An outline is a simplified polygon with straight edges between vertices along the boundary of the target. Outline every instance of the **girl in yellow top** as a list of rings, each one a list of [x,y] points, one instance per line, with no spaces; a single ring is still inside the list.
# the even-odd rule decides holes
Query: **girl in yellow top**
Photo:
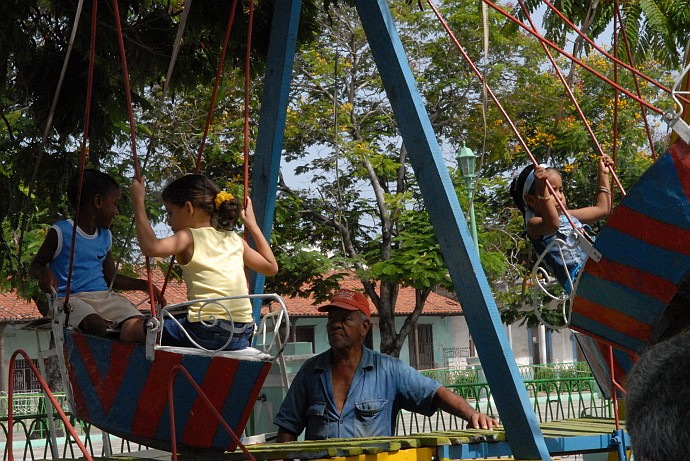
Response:
[[[168,217],[168,222],[174,233],[171,237],[158,239],[150,225],[144,204],[145,186],[143,181],[134,180],[131,186],[137,236],[141,250],[145,256],[174,256],[182,269],[189,300],[199,300],[248,294],[244,265],[263,275],[274,275],[279,269],[270,247],[257,224],[250,200],[247,200],[247,207],[243,210],[238,200],[228,193],[220,190],[214,182],[202,175],[185,175],[168,184],[162,192],[162,198]],[[182,328],[201,346],[210,350],[221,349],[232,335],[232,341],[223,349],[236,350],[245,348],[249,345],[254,328],[251,304],[249,298],[239,298],[220,302],[200,303],[190,306],[186,315],[177,318],[180,324],[173,321],[164,322],[162,344],[176,346],[192,346]],[[233,231],[239,216],[256,243],[256,251]]]

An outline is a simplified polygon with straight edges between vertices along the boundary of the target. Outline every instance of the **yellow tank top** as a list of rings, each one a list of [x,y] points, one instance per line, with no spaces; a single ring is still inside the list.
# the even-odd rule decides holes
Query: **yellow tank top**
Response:
[[[243,240],[233,231],[220,231],[210,227],[203,228],[190,228],[193,237],[194,247],[193,255],[189,263],[181,266],[187,289],[188,300],[196,300],[248,294],[247,282],[244,270],[243,255],[244,251]],[[234,322],[246,323],[253,321],[251,303],[248,298],[221,301],[232,316]],[[209,322],[212,318],[223,319],[230,319],[225,309],[217,304],[209,302],[202,310],[202,319]],[[199,312],[202,304],[193,304],[188,311],[188,320],[194,322],[199,320]]]

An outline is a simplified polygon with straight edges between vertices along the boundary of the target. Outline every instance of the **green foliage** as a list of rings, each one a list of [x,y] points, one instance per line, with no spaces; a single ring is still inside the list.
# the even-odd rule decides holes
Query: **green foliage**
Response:
[[[398,350],[432,288],[453,289],[387,98],[351,1],[331,2],[327,13],[317,1],[304,1],[299,35],[300,41],[285,132],[284,157],[297,176],[281,178],[272,241],[282,272],[267,282],[267,290],[290,296],[315,295],[317,303],[325,300],[345,274],[355,272],[382,315],[381,330],[386,347]],[[84,115],[90,5],[83,16],[53,125],[45,145],[42,136],[58,76],[65,54],[76,0],[33,0],[0,3],[0,112],[0,209],[3,288],[23,286],[22,271],[40,242],[46,225],[71,214],[63,201],[67,179],[77,172]],[[482,104],[482,84],[462,58],[432,14],[400,1],[391,4],[397,27],[445,157],[463,210],[469,210],[468,193],[452,159],[463,142],[480,155],[478,176],[473,192],[481,261],[505,321],[535,324],[537,317],[523,310],[521,288],[526,270],[531,267],[523,222],[507,193],[510,176],[530,160],[494,103]],[[168,93],[162,88],[182,1],[130,1],[122,10],[133,93],[139,156],[144,164],[150,196],[147,207],[153,222],[162,223],[162,210],[155,194],[172,178],[194,170],[210,104],[211,89],[228,14],[229,2],[214,0],[194,3]],[[592,203],[597,149],[547,61],[539,43],[508,24],[501,14],[489,12],[489,53],[481,70],[538,161],[547,160],[563,170],[569,205],[579,207]],[[131,210],[126,192],[134,170],[117,45],[112,27],[99,28],[88,163],[106,170],[120,181],[124,193],[120,216],[115,223],[116,251],[126,272],[137,265],[137,253],[129,233]],[[226,189],[242,196],[244,140],[243,98],[246,15],[238,14],[200,169]],[[642,71],[668,84],[661,53],[687,33],[688,0],[636,1],[623,5],[631,42],[639,53],[649,51],[654,59],[637,60]],[[638,106],[622,96],[618,103],[617,172],[627,189],[652,161]],[[572,87],[605,154],[614,152],[614,97],[610,88],[586,71],[572,68]],[[441,10],[472,60],[483,61],[482,13],[476,4],[453,0],[442,3]],[[257,2],[251,81],[249,151],[253,151],[260,101],[262,72],[274,0]],[[396,331],[392,322],[399,287],[415,287],[419,303],[403,328]],[[612,1],[600,2],[588,31],[596,37],[612,19]],[[579,24],[584,24],[590,5],[565,0],[555,3]],[[671,101],[645,82],[641,83],[642,97],[666,111]],[[554,39],[564,41],[567,30],[549,12],[544,19]],[[584,60],[613,79],[611,65],[592,55]],[[667,145],[666,134],[653,125],[653,141],[658,152]],[[99,7],[99,24],[113,24],[112,5]],[[630,73],[619,71],[619,81],[627,88],[635,88]],[[559,61],[566,73],[572,65]]]

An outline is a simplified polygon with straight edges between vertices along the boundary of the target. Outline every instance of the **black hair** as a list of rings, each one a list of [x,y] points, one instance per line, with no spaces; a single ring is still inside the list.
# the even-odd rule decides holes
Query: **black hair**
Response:
[[[67,197],[72,208],[76,210],[78,204],[84,206],[85,204],[92,203],[93,199],[96,195],[107,196],[121,189],[114,178],[108,174],[95,169],[84,169],[83,174],[81,194],[79,194],[79,181],[80,175],[79,173],[72,177],[68,184]]]
[[[527,205],[524,200],[523,191],[525,183],[530,173],[535,170],[535,164],[529,164],[517,175],[512,179],[510,186],[510,193],[516,206],[518,207],[523,215],[527,212]],[[560,176],[560,169],[551,166],[546,168],[547,171],[556,171]],[[535,184],[534,182],[527,193],[534,193],[535,189]]]
[[[161,195],[163,201],[182,207],[188,201],[195,207],[203,210],[210,215],[215,226],[221,229],[229,230],[235,226],[240,215],[241,205],[237,198],[224,201],[216,208],[216,196],[220,192],[220,188],[211,180],[203,175],[193,174],[188,174],[177,179],[168,184],[164,189]]]
[[[656,344],[642,354],[626,378],[626,429],[630,436],[633,451],[636,458],[658,461],[686,458],[688,453],[688,434],[687,417],[690,412],[690,388],[687,383],[690,378],[690,369],[688,365],[690,350],[690,334],[686,331]]]
[[[516,206],[518,207],[523,215],[525,214],[527,206],[524,201],[523,194],[523,189],[527,178],[530,173],[535,170],[534,164],[529,164],[517,175],[512,179],[510,186],[510,193]]]

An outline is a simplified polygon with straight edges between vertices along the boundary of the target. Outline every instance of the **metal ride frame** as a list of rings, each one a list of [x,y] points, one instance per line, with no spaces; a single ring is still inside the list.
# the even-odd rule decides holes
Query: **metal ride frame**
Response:
[[[443,254],[482,362],[490,364],[485,370],[509,443],[475,444],[474,453],[492,451],[500,446],[518,459],[550,460],[552,454],[592,451],[617,451],[623,460],[627,445],[623,431],[593,436],[550,438],[547,444],[531,404],[500,318],[498,310],[453,187],[436,137],[398,35],[386,0],[356,0],[355,5],[396,118]],[[269,239],[273,219],[289,92],[302,0],[284,0],[275,4],[253,169],[252,200],[258,224]],[[250,292],[262,293],[265,277],[252,274],[250,278]],[[461,458],[468,455],[463,448],[444,447],[444,457]],[[257,320],[260,311],[255,303],[254,312]]]
[[[571,289],[560,294],[554,293],[554,287],[561,286],[560,282],[553,276],[551,270],[544,260],[554,246],[564,261],[563,248],[571,249],[579,246],[589,257],[598,262],[602,256],[600,252],[595,249],[589,238],[584,235],[582,230],[572,229],[566,241],[559,238],[553,239],[536,259],[529,275],[531,282],[531,287],[527,288],[523,285],[522,311],[533,311],[541,323],[551,329],[556,330],[568,328],[570,324],[571,303],[577,288],[578,277],[573,277],[568,273],[568,282]],[[541,316],[540,307],[543,301],[542,297],[546,299],[545,303],[549,310],[558,310],[562,311],[563,325],[554,325],[549,323]],[[525,291],[530,291],[529,298]],[[527,307],[527,301],[532,303]]]
[[[280,329],[283,322],[289,324],[287,309],[282,299],[276,294],[253,294],[184,302],[161,309],[156,316],[148,319],[149,325],[143,352],[139,359],[154,362],[158,354],[194,356],[215,357],[220,356],[237,361],[246,360],[257,363],[272,363],[280,359],[289,335],[289,328]],[[208,350],[198,345],[190,336],[186,336],[197,348],[161,346],[160,341],[160,332],[164,321],[174,321],[173,312],[186,311],[190,304],[201,303],[200,314],[207,305],[224,306],[219,302],[239,298],[248,298],[262,305],[261,300],[268,299],[277,304],[277,310],[270,307],[257,326],[255,346],[238,351]],[[162,358],[164,364],[151,373],[160,375],[169,372],[167,379],[168,386],[167,401],[169,408],[169,420],[170,442],[173,461],[177,459],[177,447],[181,445],[176,438],[175,407],[175,399],[182,401],[191,396],[197,399],[200,403],[226,432],[235,445],[229,450],[240,447],[247,459],[254,459],[241,442],[237,435],[224,418],[228,416],[228,407],[216,408],[207,397],[208,385],[205,390],[200,387],[198,373],[193,377],[182,363],[175,364],[167,370],[166,358]],[[62,301],[57,299],[57,295],[54,291],[49,299],[52,315],[52,350],[44,352],[57,355],[61,376],[72,414],[79,414],[72,387],[79,379],[71,376],[67,365],[73,361],[66,349],[70,349],[66,342],[66,315]],[[41,384],[44,391],[87,459],[91,459],[63,412],[58,406],[52,393],[34,365],[30,363]],[[125,430],[109,421],[105,413],[111,413],[111,408],[104,413],[84,419],[110,433],[112,428],[121,432]],[[176,377],[180,372],[195,392],[186,395],[173,393],[173,385]],[[8,443],[11,448],[12,416],[12,405],[8,406]],[[82,401],[85,413],[90,415],[93,405]],[[215,320],[202,320],[202,324],[209,326],[215,325]],[[237,388],[233,398],[241,397],[242,391]],[[11,382],[8,400],[12,402],[12,389]],[[190,445],[209,449],[210,445],[195,445]],[[256,372],[256,368],[244,370],[251,373]],[[15,354],[21,353],[28,359],[24,351],[18,350]],[[10,372],[13,368],[14,355],[10,365]],[[244,423],[240,422],[240,430],[244,430]],[[79,393],[85,390],[78,384]],[[88,392],[94,393],[95,384]],[[117,407],[115,411],[121,411],[123,407]],[[86,379],[81,381],[89,386]],[[259,392],[255,382],[253,387]],[[10,448],[10,461],[13,456]],[[57,446],[53,440],[52,448]],[[105,356],[96,354],[100,359]],[[232,411],[238,406],[233,404]],[[53,430],[51,426],[51,436],[53,438]],[[129,353],[128,349],[120,352]],[[227,346],[231,339],[223,346]]]

